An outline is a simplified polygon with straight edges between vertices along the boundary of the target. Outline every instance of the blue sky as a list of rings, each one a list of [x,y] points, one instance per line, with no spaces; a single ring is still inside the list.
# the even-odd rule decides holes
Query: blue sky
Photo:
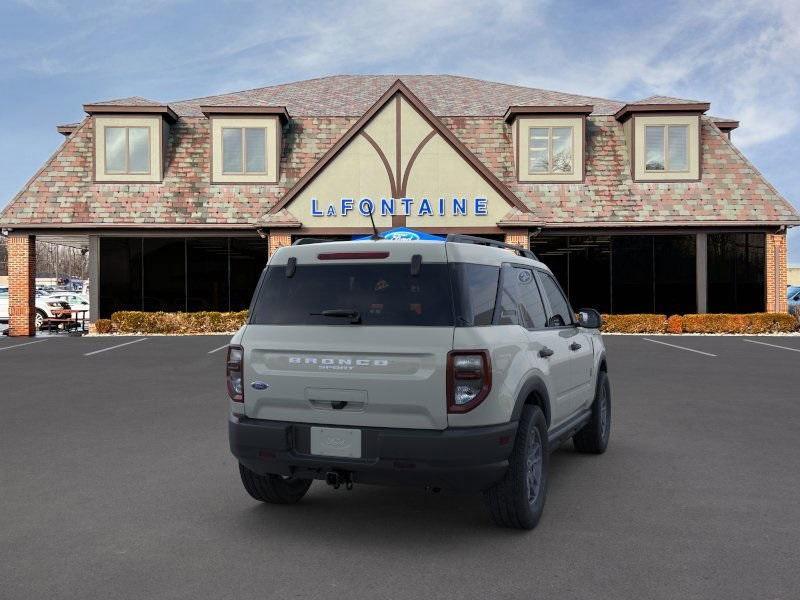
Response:
[[[0,161],[0,206],[5,205],[62,141],[54,125],[81,120],[83,103],[133,95],[170,101],[338,73],[448,73],[624,100],[659,94],[711,101],[711,114],[739,119],[743,125],[733,133],[735,142],[787,199],[800,206],[800,68],[800,2],[780,0],[717,0],[670,2],[575,2],[541,0],[452,2],[429,0],[402,2],[276,2],[233,0],[194,2],[185,0],[3,0],[0,12],[3,34],[0,38]],[[800,231],[790,232],[790,262],[800,263]]]

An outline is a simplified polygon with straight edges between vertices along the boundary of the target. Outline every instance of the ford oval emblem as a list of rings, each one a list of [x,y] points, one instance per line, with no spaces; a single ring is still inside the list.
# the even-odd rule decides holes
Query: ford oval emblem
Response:
[[[412,241],[419,240],[420,238],[419,234],[411,231],[397,231],[393,232],[390,232],[385,235],[385,239],[395,241]]]
[[[259,390],[264,390],[270,387],[267,383],[260,381],[255,381],[251,383],[251,387],[254,389]]]

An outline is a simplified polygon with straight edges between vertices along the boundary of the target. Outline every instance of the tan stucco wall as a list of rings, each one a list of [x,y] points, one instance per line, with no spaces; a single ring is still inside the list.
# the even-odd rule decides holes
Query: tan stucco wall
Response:
[[[510,209],[509,205],[440,134],[436,133],[422,148],[409,171],[405,196],[415,201],[406,223],[410,227],[493,227]],[[307,227],[342,228],[369,227],[369,219],[358,211],[359,200],[369,197],[376,205],[375,223],[380,227],[391,227],[391,215],[380,215],[380,200],[392,197],[392,184],[386,167],[374,147],[362,135],[357,135],[287,207],[288,211]],[[435,129],[407,102],[398,96],[384,107],[363,129],[376,143],[384,154],[393,177],[401,186],[412,156],[419,145]],[[453,197],[467,198],[468,215],[452,216]],[[318,207],[324,211],[333,203],[338,216],[311,216],[312,199],[316,199]],[[418,215],[418,206],[423,198],[428,198],[434,215]],[[353,198],[353,209],[345,216],[339,215],[342,198]],[[397,150],[397,102],[400,102],[400,160],[398,177]],[[475,198],[485,198],[487,215],[475,215]],[[439,198],[445,198],[445,216],[439,215]],[[401,214],[401,204],[396,200],[396,214]]]
[[[121,116],[113,117],[97,116],[94,121],[95,133],[95,180],[99,182],[110,181],[151,182],[157,182],[162,180],[163,151],[162,130],[163,125],[161,116],[148,117],[134,116]],[[150,136],[150,172],[146,174],[121,174],[117,173],[107,174],[105,170],[105,127],[148,127]]]
[[[518,158],[519,164],[519,180],[523,182],[581,182],[583,178],[584,142],[583,135],[583,117],[520,117],[519,122],[519,154]],[[568,174],[532,174],[528,173],[529,147],[529,130],[533,127],[572,127],[573,172]]]
[[[234,117],[219,117],[215,116],[211,118],[212,142],[212,183],[273,183],[278,181],[278,118],[274,116]],[[241,173],[235,174],[222,174],[222,129],[227,127],[262,127],[266,129],[266,173],[250,174]]]
[[[638,116],[634,117],[635,179],[639,181],[686,180],[699,180],[699,116],[695,115],[683,116]],[[688,125],[688,147],[689,167],[688,171],[670,171],[658,172],[645,170],[645,127],[649,125]]]

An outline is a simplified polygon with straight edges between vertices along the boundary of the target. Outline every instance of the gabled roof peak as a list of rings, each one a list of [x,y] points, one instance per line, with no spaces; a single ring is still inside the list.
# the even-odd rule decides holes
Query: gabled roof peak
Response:
[[[642,99],[627,103],[630,105],[653,104],[706,104],[706,102],[704,101],[685,99],[675,97],[659,95],[652,95]]]
[[[164,103],[138,96],[131,96],[133,97],[128,97],[90,103],[90,105],[101,106],[99,105],[108,106],[160,106]]]

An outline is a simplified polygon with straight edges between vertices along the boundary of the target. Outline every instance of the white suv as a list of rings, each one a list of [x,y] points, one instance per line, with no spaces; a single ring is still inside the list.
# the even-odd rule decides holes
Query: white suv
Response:
[[[61,317],[61,311],[70,309],[70,304],[61,298],[47,295],[41,296],[37,294],[35,298],[35,325],[37,330],[42,328],[45,319]],[[0,322],[9,322],[9,292],[8,287],[0,287]]]
[[[582,309],[577,319],[553,274],[529,251],[481,238],[449,236],[446,242],[380,240],[316,243],[304,239],[273,254],[253,297],[248,323],[233,337],[227,359],[227,383],[230,400],[229,437],[245,489],[254,499],[274,503],[294,503],[302,498],[315,478],[337,487],[357,483],[397,483],[483,492],[492,517],[500,526],[534,528],[542,513],[546,494],[550,451],[571,437],[578,452],[604,453],[610,434],[610,390],[598,312]]]

